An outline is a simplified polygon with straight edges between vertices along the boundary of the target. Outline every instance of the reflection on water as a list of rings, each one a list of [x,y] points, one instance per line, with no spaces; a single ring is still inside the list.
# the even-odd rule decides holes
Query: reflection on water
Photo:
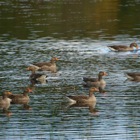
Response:
[[[123,44],[128,45],[135,41],[140,47],[139,36],[139,31],[140,21],[138,20],[140,15],[139,7],[140,1],[133,1],[109,0],[103,1],[87,0],[86,2],[82,0],[78,1],[47,1],[43,0],[31,1],[26,1],[0,1],[0,36],[0,84],[1,92],[6,90],[10,91],[14,94],[22,93],[23,88],[30,86],[34,92],[29,94],[30,100],[29,104],[13,104],[9,109],[12,113],[10,118],[0,113],[0,139],[70,139],[74,139],[78,140],[85,139],[107,140],[120,139],[139,139],[140,125],[140,117],[139,107],[140,103],[139,88],[139,82],[126,81],[125,72],[139,72],[139,57],[140,51],[130,52],[122,52],[118,53],[110,51],[107,46],[111,44]],[[105,71],[109,74],[104,78],[107,84],[105,88],[106,94],[96,93],[95,95],[97,99],[96,105],[78,107],[63,105],[65,95],[84,94],[89,91],[82,86],[84,76],[96,76],[100,70]],[[47,83],[33,83],[29,80],[30,72],[26,71],[27,66],[35,62],[49,61],[52,57],[57,57],[61,59],[58,62],[58,72],[54,74],[47,72]]]
[[[87,0],[86,2],[82,0],[78,1],[63,1],[65,0],[59,1],[45,1],[45,0],[33,2],[31,1],[26,1],[18,1],[4,2],[6,1],[0,3],[1,12],[0,15],[1,16],[0,31],[1,37],[5,39],[5,40],[13,38],[26,39],[32,39],[49,36],[50,37],[70,39],[75,38],[73,37],[80,38],[87,38],[87,37],[95,39],[109,39],[113,40],[117,38],[121,40],[127,38],[131,36],[135,39],[139,36],[139,27],[140,23],[138,19],[139,19],[139,8],[140,0],[134,0],[134,2],[129,0],[125,1],[117,0],[106,0],[108,1],[100,0]]]

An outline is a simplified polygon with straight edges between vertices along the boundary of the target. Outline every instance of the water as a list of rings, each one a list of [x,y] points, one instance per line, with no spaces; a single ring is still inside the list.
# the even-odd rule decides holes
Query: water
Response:
[[[48,82],[45,84],[36,84],[32,93],[30,93],[30,100],[29,104],[32,110],[25,110],[22,105],[11,105],[10,110],[12,114],[9,118],[0,111],[0,139],[44,139],[61,140],[66,139],[85,140],[89,139],[104,140],[138,140],[140,137],[140,119],[139,102],[140,98],[139,93],[139,83],[126,80],[125,72],[139,71],[139,51],[135,52],[127,52],[119,53],[111,52],[106,46],[113,44],[124,44],[128,45],[134,41],[140,46],[139,38],[140,22],[139,7],[140,1],[136,0],[135,1],[107,0],[87,0],[86,2],[81,0],[77,1],[45,1],[41,0],[31,1],[19,0],[21,1],[0,1],[0,57],[0,86],[1,92],[8,90],[14,93],[22,93],[23,89],[31,85],[29,78],[30,73],[25,68],[34,62],[49,61],[54,56],[61,59],[57,62],[58,70],[56,74],[48,73]],[[68,107],[65,98],[66,95],[88,95],[88,89],[82,86],[82,77],[87,76],[96,76],[100,70],[106,71],[109,75],[105,77],[107,84],[105,94],[95,93],[97,100],[95,107],[96,112],[91,112],[88,107]]]

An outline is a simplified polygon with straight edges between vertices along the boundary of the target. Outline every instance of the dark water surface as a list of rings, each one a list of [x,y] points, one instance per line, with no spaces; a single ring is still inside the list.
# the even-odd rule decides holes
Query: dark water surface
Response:
[[[21,93],[24,88],[30,86],[29,77],[30,73],[24,69],[34,62],[48,61],[54,56],[61,59],[57,62],[58,68],[58,72],[54,74],[49,73],[47,84],[38,84],[34,85],[34,92],[30,94],[30,102],[31,110],[25,110],[22,105],[11,105],[10,110],[12,113],[11,117],[8,117],[0,111],[0,139],[4,140],[21,139],[30,139],[72,140],[70,139],[79,140],[140,140],[140,83],[126,81],[125,72],[140,72],[139,68],[140,58],[140,51],[119,53],[112,52],[105,46],[112,44],[124,44],[128,45],[134,41],[140,46],[140,0],[129,0],[125,1],[119,0],[61,0],[40,0],[30,1],[26,0],[10,1],[0,1],[0,85],[1,93],[6,90],[12,91],[13,93]],[[95,107],[97,112],[93,112],[87,107],[68,107],[68,104],[64,103],[66,95],[88,94],[88,90],[82,86],[82,77],[86,76],[96,76],[100,70],[106,71],[108,75],[105,79],[107,83],[106,93],[95,93],[97,100]]]

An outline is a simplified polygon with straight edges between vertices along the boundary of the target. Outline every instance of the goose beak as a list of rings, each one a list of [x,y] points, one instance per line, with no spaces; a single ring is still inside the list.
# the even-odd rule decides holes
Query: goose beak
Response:
[[[55,60],[57,61],[61,59],[57,58]]]
[[[31,69],[28,67],[25,69],[28,71]]]
[[[95,91],[97,91],[98,93],[99,89],[98,90],[97,87]]]
[[[104,76],[105,76],[109,75],[105,72],[104,71]]]
[[[32,91],[32,89],[31,88],[27,88],[27,92],[31,93]]]
[[[32,89],[29,88],[28,91],[31,92],[32,92]]]
[[[96,90],[94,91],[99,92],[99,89],[97,88],[94,89]]]

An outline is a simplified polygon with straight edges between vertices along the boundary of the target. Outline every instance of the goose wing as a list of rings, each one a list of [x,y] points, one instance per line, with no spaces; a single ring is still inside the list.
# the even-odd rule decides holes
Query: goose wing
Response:
[[[99,80],[97,78],[85,77],[83,77],[83,81],[86,82],[97,82]]]
[[[38,63],[34,63],[33,65],[40,67],[45,66],[43,65],[50,66],[51,66],[51,63],[49,62],[42,62]]]
[[[123,51],[127,49],[128,47],[124,45],[111,45],[113,46],[108,46],[109,49],[115,51]]]

